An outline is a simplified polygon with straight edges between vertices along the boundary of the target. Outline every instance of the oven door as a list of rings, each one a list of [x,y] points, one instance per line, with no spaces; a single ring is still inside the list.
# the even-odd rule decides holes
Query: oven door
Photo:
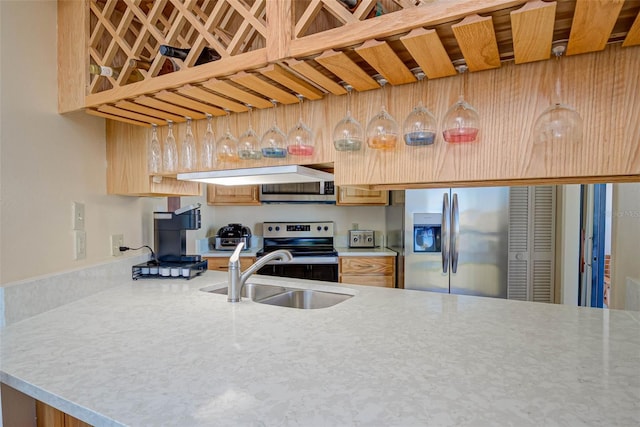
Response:
[[[338,264],[337,257],[295,257],[292,261],[288,262],[275,261],[264,266],[256,273],[270,276],[274,276],[333,282],[338,282]]]

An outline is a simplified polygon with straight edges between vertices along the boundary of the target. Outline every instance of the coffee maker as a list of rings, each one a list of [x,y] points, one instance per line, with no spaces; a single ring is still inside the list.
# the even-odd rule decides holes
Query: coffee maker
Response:
[[[173,212],[154,212],[154,246],[156,250],[155,259],[133,267],[133,279],[144,277],[169,277],[180,277],[189,279],[203,273],[207,268],[207,261],[201,259],[201,255],[186,255],[186,231],[200,229],[201,223],[200,203],[177,209]]]

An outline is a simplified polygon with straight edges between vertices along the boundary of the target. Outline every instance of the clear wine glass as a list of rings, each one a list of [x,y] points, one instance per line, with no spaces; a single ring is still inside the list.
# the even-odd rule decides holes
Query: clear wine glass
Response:
[[[346,84],[345,88],[347,91],[347,107],[346,116],[335,126],[333,133],[333,141],[336,151],[357,151],[361,149],[363,138],[363,132],[362,127],[358,121],[351,116],[351,99],[353,87],[350,85]]]
[[[423,104],[421,99],[418,104],[406,118],[403,125],[404,131],[404,140],[407,146],[423,146],[432,145],[435,141],[436,137],[437,123],[435,116]],[[419,82],[420,94],[424,93],[424,85],[425,75],[422,71],[415,73]]]
[[[168,127],[167,136],[163,148],[163,173],[173,173],[177,172],[178,160],[178,153],[177,146],[175,138],[173,134],[173,121],[167,120]]]
[[[224,110],[226,111],[226,127],[225,134],[216,142],[217,150],[217,157],[219,162],[235,163],[239,161],[237,148],[238,144],[238,141],[232,133],[231,133],[229,121],[230,114],[228,110]]]
[[[261,149],[263,157],[268,158],[285,158],[287,155],[287,151],[286,136],[282,130],[278,127],[277,120],[277,102],[273,100],[271,101],[274,105],[273,109],[274,117],[273,124],[261,138]]]
[[[262,158],[262,153],[260,149],[260,143],[257,135],[252,127],[252,106],[246,105],[249,109],[248,114],[249,122],[247,131],[240,136],[238,148],[238,155],[241,160],[256,160]]]
[[[367,143],[370,148],[386,151],[390,151],[396,148],[399,132],[399,128],[396,121],[387,111],[385,106],[386,102],[386,93],[385,88],[387,81],[381,77],[378,81],[381,86],[383,100],[380,112],[369,121],[366,132],[367,136]]]
[[[309,127],[303,122],[302,111],[303,99],[303,95],[297,95],[299,99],[299,118],[298,122],[290,131],[287,136],[288,143],[287,150],[290,155],[305,156],[312,156],[314,152],[314,147],[313,134]]]
[[[203,137],[201,153],[201,165],[204,170],[208,170],[213,168],[216,163],[217,157],[215,145],[215,138],[212,126],[212,120],[213,116],[211,114],[207,114],[207,128]]]
[[[162,149],[158,138],[157,129],[157,124],[153,123],[152,126],[152,131],[151,140],[149,144],[148,161],[148,168],[150,174],[157,174],[161,173],[162,167]]]
[[[554,69],[555,79],[555,85],[552,104],[544,110],[536,120],[533,128],[534,142],[539,143],[553,143],[572,144],[579,143],[582,139],[583,121],[579,113],[571,106],[561,102],[562,97],[561,88],[561,62],[560,57],[564,54],[565,46],[556,46],[551,50],[555,56],[555,65]]]
[[[442,127],[444,141],[451,143],[460,143],[475,142],[479,132],[479,125],[480,119],[477,110],[465,101],[466,83],[466,72],[469,68],[465,65],[460,65],[455,68],[462,76],[462,89],[458,101],[449,108],[443,119]]]
[[[192,129],[192,120],[190,117],[186,117],[186,125],[185,136],[181,148],[181,169],[185,171],[190,171],[195,168],[196,156],[196,148],[195,141]]]

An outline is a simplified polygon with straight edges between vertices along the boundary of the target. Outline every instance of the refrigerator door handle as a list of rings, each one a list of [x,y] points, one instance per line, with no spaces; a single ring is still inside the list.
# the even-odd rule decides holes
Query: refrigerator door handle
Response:
[[[449,259],[449,248],[450,230],[449,232],[450,224],[450,210],[448,193],[443,193],[443,204],[442,211],[441,228],[442,236],[441,241],[442,246],[441,250],[442,262],[442,270],[444,274],[448,273]]]
[[[451,269],[452,273],[457,273],[458,260],[459,254],[458,238],[459,234],[459,213],[458,194],[454,192],[452,196],[451,219],[451,255]]]

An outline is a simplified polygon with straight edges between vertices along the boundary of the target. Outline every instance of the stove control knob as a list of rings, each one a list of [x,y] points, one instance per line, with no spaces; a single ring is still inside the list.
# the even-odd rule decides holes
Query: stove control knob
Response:
[[[276,231],[279,231],[280,229],[279,225],[278,227],[277,225],[275,228]]]
[[[317,230],[320,231],[321,231],[322,227],[321,226],[317,226]]]
[[[326,231],[328,231],[329,227],[328,229],[328,226],[325,226],[324,229]]]
[[[269,226],[268,229],[268,231],[273,231],[273,227],[271,226]]]

